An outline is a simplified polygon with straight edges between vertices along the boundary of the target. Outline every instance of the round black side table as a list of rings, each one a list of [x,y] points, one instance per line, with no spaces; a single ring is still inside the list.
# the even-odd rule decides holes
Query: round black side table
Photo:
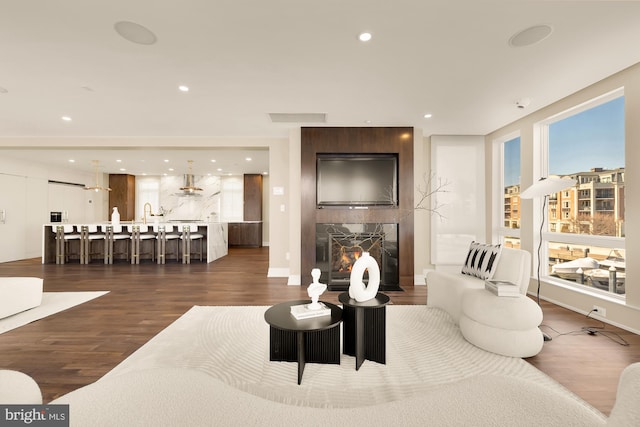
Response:
[[[317,363],[340,364],[340,323],[342,319],[342,309],[336,305],[327,302],[323,302],[332,312],[328,315],[298,320],[291,313],[291,306],[311,303],[311,300],[298,300],[277,304],[267,309],[264,315],[265,320],[270,326],[270,361],[279,361],[298,362],[298,384],[301,384],[305,363]]]
[[[365,359],[379,363],[386,364],[386,306],[391,299],[386,295],[379,292],[372,300],[359,302],[349,297],[348,291],[340,294],[338,299],[343,305],[343,353],[356,358],[356,371],[360,368]]]

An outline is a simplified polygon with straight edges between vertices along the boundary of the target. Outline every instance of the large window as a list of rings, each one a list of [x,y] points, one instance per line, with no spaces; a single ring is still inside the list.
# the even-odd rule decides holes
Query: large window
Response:
[[[549,196],[546,214],[546,228],[542,238],[546,254],[541,258],[549,260],[545,270],[552,280],[562,280],[572,285],[589,287],[599,291],[621,295],[625,294],[624,188],[625,174],[624,95],[621,89],[551,118],[540,124],[542,163],[541,176],[571,177],[577,182],[571,187]]]
[[[243,186],[244,184],[242,176],[229,176],[221,178],[221,210],[220,221],[225,222],[234,222],[243,221],[243,199],[244,195]]]
[[[495,142],[495,149],[498,156],[499,171],[497,197],[495,203],[496,207],[495,211],[498,217],[497,224],[497,233],[500,243],[508,247],[520,248],[520,221],[521,217],[520,198],[520,173],[521,168],[520,149],[520,137],[515,135],[510,135]]]

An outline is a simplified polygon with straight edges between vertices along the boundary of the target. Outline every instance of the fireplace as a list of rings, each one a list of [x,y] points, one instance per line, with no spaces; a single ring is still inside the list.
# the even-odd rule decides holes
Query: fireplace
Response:
[[[364,224],[316,224],[316,267],[322,271],[320,281],[327,284],[329,290],[344,290],[348,289],[352,266],[364,252],[368,252],[376,261],[380,269],[380,290],[399,290],[399,281],[397,239],[397,224],[385,224],[368,223]],[[368,273],[365,271],[364,282],[368,282]]]

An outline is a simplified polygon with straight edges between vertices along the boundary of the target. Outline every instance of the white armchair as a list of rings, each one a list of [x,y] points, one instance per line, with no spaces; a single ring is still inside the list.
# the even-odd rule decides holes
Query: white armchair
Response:
[[[43,287],[43,279],[35,277],[0,277],[0,319],[13,315],[40,305],[42,301]]]

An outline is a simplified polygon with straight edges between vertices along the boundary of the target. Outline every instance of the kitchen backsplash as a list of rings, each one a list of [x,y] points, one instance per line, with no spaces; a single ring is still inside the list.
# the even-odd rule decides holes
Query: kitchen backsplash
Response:
[[[221,202],[221,179],[217,176],[195,176],[195,186],[201,188],[203,191],[198,191],[193,195],[187,195],[179,188],[184,186],[184,176],[167,176],[160,179],[159,206],[153,206],[154,213],[164,213],[164,217],[160,221],[181,220],[218,221],[220,216]]]

